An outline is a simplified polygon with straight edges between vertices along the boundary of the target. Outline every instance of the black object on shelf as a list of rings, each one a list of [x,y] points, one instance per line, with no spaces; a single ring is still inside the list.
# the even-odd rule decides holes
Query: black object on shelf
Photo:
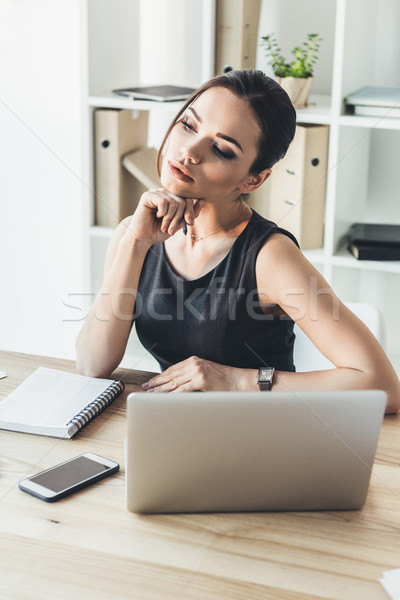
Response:
[[[380,260],[391,261],[400,260],[400,225],[388,224],[360,223],[354,223],[350,228],[348,238],[348,250],[359,260]]]

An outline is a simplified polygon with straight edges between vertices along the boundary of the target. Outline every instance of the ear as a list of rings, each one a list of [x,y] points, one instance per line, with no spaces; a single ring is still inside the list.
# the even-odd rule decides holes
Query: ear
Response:
[[[252,192],[259,188],[266,179],[271,175],[272,169],[268,168],[255,175],[249,175],[239,187],[241,193],[247,194]]]

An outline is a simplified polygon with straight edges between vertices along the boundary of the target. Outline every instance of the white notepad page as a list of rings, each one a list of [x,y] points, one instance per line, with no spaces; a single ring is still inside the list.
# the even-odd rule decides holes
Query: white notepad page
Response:
[[[30,376],[4,400],[0,402],[0,422],[18,423],[41,427],[63,427],[78,413],[108,388],[113,380],[93,378],[51,369],[40,367]]]

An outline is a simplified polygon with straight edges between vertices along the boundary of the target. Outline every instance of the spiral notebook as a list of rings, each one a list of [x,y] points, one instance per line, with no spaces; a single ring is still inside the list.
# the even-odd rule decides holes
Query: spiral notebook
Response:
[[[43,367],[40,367],[0,403],[0,428],[15,431],[62,438],[71,438],[109,406],[124,390],[124,382],[113,380],[88,377]]]

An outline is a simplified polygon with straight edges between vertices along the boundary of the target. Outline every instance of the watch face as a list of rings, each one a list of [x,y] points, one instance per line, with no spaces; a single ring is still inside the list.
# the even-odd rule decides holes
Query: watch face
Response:
[[[268,368],[264,368],[266,369],[260,369],[258,373],[258,381],[261,382],[270,382],[272,373],[272,369]]]

